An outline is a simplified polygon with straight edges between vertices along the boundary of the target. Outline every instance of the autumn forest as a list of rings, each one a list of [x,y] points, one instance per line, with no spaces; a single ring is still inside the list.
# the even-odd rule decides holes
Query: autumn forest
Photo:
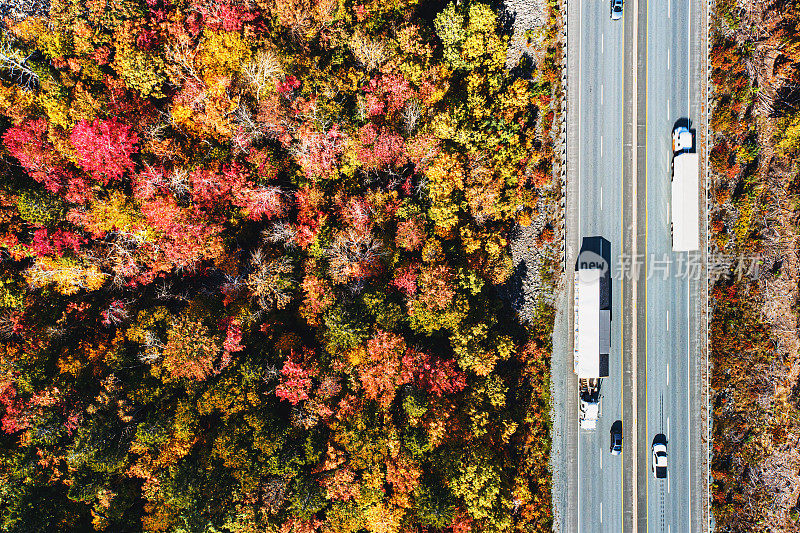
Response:
[[[735,257],[759,257],[760,268],[757,276],[724,276],[711,282],[710,375],[712,423],[711,444],[711,504],[717,532],[771,532],[800,531],[800,504],[797,489],[800,484],[800,458],[797,445],[800,440],[800,328],[798,234],[800,223],[800,91],[800,6],[795,2],[747,2],[739,0],[720,0],[715,3],[709,43],[712,92],[709,160],[710,206],[709,251]]]
[[[53,0],[46,15],[4,20],[0,42],[0,468],[0,531],[219,532],[440,532],[544,531],[551,530],[549,372],[553,308],[542,300],[522,322],[502,294],[515,269],[508,248],[514,227],[530,225],[560,193],[552,178],[554,102],[560,83],[556,4],[549,6],[547,31],[514,69],[507,66],[508,35],[498,5],[476,1],[383,0]],[[543,247],[555,239],[549,222],[536,240]],[[541,279],[552,284],[551,266],[544,265]]]

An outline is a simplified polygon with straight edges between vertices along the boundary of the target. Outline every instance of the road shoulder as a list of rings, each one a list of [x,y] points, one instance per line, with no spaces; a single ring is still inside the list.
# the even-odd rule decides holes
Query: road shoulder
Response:
[[[564,183],[565,265],[563,276],[556,299],[556,316],[553,334],[553,351],[551,361],[551,381],[553,424],[551,461],[553,476],[554,531],[569,533],[578,531],[577,445],[578,437],[577,402],[577,380],[572,377],[572,318],[571,314],[572,284],[567,281],[572,279],[574,268],[570,259],[576,257],[578,245],[578,204],[578,167],[577,118],[576,114],[578,99],[578,77],[579,31],[570,31],[578,27],[579,0],[565,0],[562,5],[566,23],[565,32],[566,73],[564,86],[566,95],[566,152],[561,154],[566,171]]]

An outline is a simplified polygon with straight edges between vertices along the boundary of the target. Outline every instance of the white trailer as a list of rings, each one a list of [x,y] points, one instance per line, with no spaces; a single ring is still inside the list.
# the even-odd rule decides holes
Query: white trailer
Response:
[[[610,332],[610,277],[608,263],[594,253],[598,261],[577,262],[574,283],[574,371],[579,380],[580,408],[580,427],[589,430],[595,429],[600,410],[600,379],[609,376]]]
[[[690,131],[684,127],[678,127],[673,133],[673,146],[674,154],[672,166],[671,204],[672,226],[672,246],[674,252],[699,250],[699,155],[695,152],[689,152],[693,147],[693,137]]]

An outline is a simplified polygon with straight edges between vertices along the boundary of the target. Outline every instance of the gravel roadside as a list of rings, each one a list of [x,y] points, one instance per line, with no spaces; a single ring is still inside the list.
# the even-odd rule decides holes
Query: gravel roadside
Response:
[[[568,405],[576,396],[577,382],[573,378],[571,360],[569,306],[571,294],[565,281],[571,277],[563,272],[564,244],[568,244],[564,226],[566,182],[562,181],[565,164],[566,133],[564,112],[566,107],[563,101],[554,100],[556,115],[553,131],[536,133],[541,137],[550,137],[542,142],[553,142],[554,148],[552,190],[543,193],[532,221],[528,227],[518,226],[511,235],[511,251],[515,272],[504,288],[505,294],[521,321],[529,323],[534,320],[539,306],[545,304],[556,308],[551,365],[551,428],[552,448],[550,462],[552,481],[553,531],[570,531],[573,524],[569,518],[574,512],[569,501],[572,480],[570,474],[575,468],[575,452],[573,448],[577,425],[568,415]],[[526,57],[536,66],[544,59],[547,32],[548,10],[547,0],[505,0],[502,18],[510,35],[506,66],[511,71]],[[540,236],[547,227],[552,228],[552,242],[543,242]],[[562,49],[566,52],[566,39],[563,31],[558,31]],[[566,4],[559,2],[560,9],[566,10]],[[566,62],[562,60],[561,69],[566,68]],[[562,25],[567,13],[562,13]]]

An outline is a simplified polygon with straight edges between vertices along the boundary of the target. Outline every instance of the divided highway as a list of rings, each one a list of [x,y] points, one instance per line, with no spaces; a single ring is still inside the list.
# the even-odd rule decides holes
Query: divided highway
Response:
[[[555,431],[553,468],[558,471],[554,486],[557,530],[568,532],[698,532],[706,530],[704,462],[701,367],[705,366],[701,303],[705,288],[705,252],[694,252],[689,264],[701,267],[687,276],[687,253],[671,251],[671,134],[676,121],[689,119],[697,144],[701,139],[701,91],[706,13],[701,0],[626,0],[623,20],[611,21],[609,0],[569,0],[567,50],[568,75],[567,110],[566,296],[560,298],[553,357],[566,364],[553,365]],[[582,237],[601,236],[610,241],[613,278],[610,373],[601,385],[601,411],[595,431],[578,429],[577,379],[572,372],[572,275]],[[667,438],[669,479],[655,480],[651,470],[653,440],[660,434]],[[621,457],[609,454],[611,425],[622,419],[625,445]],[[701,207],[701,227],[705,224],[705,192],[698,191]],[[631,262],[640,264],[636,282],[620,274],[631,275]],[[701,228],[701,249],[705,249],[705,230]]]

